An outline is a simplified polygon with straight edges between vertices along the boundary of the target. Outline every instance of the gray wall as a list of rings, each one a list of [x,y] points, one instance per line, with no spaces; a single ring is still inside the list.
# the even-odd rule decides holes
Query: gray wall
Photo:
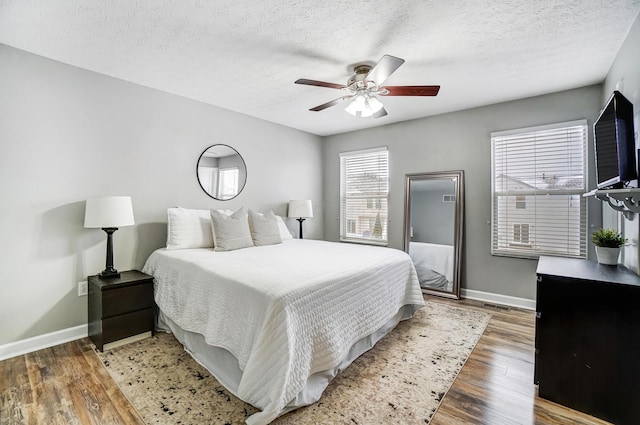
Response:
[[[105,269],[106,234],[99,229],[83,229],[84,202],[87,198],[108,195],[132,195],[136,225],[122,228],[114,234],[115,267],[121,270],[140,268],[150,253],[166,243],[166,209],[171,206],[194,208],[237,208],[243,205],[261,212],[270,208],[284,216],[289,199],[312,199],[316,218],[305,221],[305,237],[323,238],[322,197],[322,151],[319,137],[63,64],[5,46],[0,44],[0,197],[2,204],[0,213],[0,345],[87,323],[86,297],[77,297],[76,283]],[[232,201],[215,201],[203,192],[196,179],[196,161],[206,147],[216,143],[225,143],[237,149],[247,162],[248,178],[244,191]],[[291,229],[295,230],[297,222],[289,220]]]
[[[634,120],[636,147],[640,147],[640,91],[640,15],[638,15],[623,44],[605,80],[601,102],[603,106],[614,90],[618,90],[634,104]],[[622,249],[622,263],[639,274],[640,270],[640,251],[638,247],[640,228],[638,216],[636,213],[630,221],[621,217],[620,220],[625,237],[629,239],[630,245]],[[606,204],[604,208],[609,208]]]
[[[488,106],[365,130],[327,137],[323,145],[324,167],[325,233],[327,240],[339,240],[339,152],[383,146],[389,147],[390,189],[389,234],[390,246],[402,249],[403,237],[404,174],[409,173],[461,170],[465,171],[465,207],[462,288],[531,299],[535,298],[535,270],[537,262],[532,260],[492,256],[490,252],[491,188],[490,170],[491,166],[490,132],[586,118],[591,126],[600,108],[602,89],[600,85]],[[599,227],[601,219],[601,209],[598,201],[589,199],[589,221]],[[593,163],[592,138],[589,134],[589,164]],[[592,175],[589,184],[594,185],[595,180]],[[437,98],[424,100],[437,103]]]

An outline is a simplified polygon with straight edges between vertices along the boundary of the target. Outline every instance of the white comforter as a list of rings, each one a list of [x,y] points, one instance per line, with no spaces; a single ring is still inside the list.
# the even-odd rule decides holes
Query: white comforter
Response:
[[[183,329],[202,334],[208,344],[225,348],[237,358],[243,373],[236,396],[263,410],[248,418],[247,424],[265,424],[271,422],[300,391],[311,374],[335,367],[354,343],[381,327],[405,305],[425,305],[412,262],[406,253],[395,249],[307,240],[288,240],[281,244],[249,248],[228,252],[215,252],[211,249],[157,250],[149,257],[143,271],[154,276],[156,303],[163,312]]]
[[[454,253],[453,246],[419,242],[410,242],[409,247],[409,253],[413,261],[416,268],[423,267],[430,269],[446,277],[449,282],[453,282],[453,257]]]

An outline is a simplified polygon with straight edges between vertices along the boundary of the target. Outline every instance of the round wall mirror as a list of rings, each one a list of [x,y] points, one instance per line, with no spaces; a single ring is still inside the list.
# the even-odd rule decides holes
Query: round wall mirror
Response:
[[[247,175],[245,162],[239,153],[233,148],[227,145],[221,144],[215,144],[204,150],[200,156],[197,163],[197,175],[198,181],[203,190],[211,197],[218,200],[229,200],[235,198],[244,188],[246,181]]]

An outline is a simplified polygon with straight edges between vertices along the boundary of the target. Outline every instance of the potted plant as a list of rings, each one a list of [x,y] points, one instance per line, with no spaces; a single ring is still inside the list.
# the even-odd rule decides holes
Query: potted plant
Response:
[[[592,233],[592,241],[595,246],[598,262],[602,264],[613,265],[617,265],[620,249],[620,247],[627,243],[627,239],[622,237],[622,235],[614,230],[601,228]]]

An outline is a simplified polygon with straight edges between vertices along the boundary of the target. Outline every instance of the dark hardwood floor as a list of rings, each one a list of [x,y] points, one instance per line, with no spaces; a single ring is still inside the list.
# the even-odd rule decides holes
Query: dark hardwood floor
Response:
[[[458,305],[492,313],[493,317],[477,346],[444,399],[431,424],[435,425],[484,424],[490,425],[511,424],[606,424],[608,423],[537,397],[537,389],[533,383],[535,312],[513,309],[507,311],[497,308],[485,307],[483,303],[469,300],[454,301],[428,296],[429,301]],[[135,425],[143,422],[112,380],[93,352],[88,339],[86,338],[0,362],[0,424],[112,424]]]
[[[429,301],[460,305],[469,308],[490,312],[492,318],[483,335],[441,404],[431,424],[435,425],[484,424],[488,425],[513,424],[601,424],[609,423],[570,409],[537,397],[537,387],[533,383],[534,364],[535,312],[518,309],[505,310],[499,306],[492,308],[481,302],[469,300],[452,301],[434,297],[427,297]]]
[[[88,338],[79,340],[13,358],[0,362],[0,424],[43,424],[52,425],[83,424],[135,425],[143,422],[113,381],[91,348]]]

